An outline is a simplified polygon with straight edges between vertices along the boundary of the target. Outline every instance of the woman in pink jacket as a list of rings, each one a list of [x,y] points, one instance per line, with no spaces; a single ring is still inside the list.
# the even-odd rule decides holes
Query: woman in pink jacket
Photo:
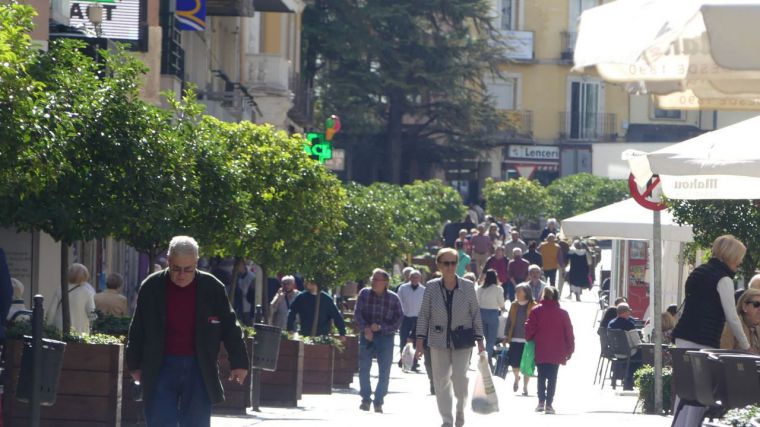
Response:
[[[526,339],[535,343],[535,360],[538,371],[538,392],[539,404],[535,411],[549,414],[554,414],[553,402],[559,365],[564,365],[574,352],[574,336],[571,322],[568,313],[559,306],[559,293],[556,288],[548,286],[543,291],[541,304],[535,307],[531,312],[525,325]]]

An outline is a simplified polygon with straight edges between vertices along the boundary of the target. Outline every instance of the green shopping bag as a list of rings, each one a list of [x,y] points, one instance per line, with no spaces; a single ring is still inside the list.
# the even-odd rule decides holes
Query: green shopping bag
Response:
[[[535,343],[532,341],[528,341],[525,345],[522,355],[520,363],[520,371],[523,375],[528,376],[534,376],[535,366]]]

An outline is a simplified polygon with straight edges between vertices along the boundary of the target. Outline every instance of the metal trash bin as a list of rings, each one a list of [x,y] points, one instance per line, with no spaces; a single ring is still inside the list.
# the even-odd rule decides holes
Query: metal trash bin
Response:
[[[277,327],[258,323],[253,325],[256,333],[254,339],[252,363],[252,368],[275,372],[279,353],[279,348],[282,330]]]
[[[56,398],[60,374],[63,362],[63,356],[66,344],[65,342],[48,339],[42,339],[41,348],[40,402],[41,405],[48,406],[54,405]],[[24,345],[22,354],[18,385],[16,394],[19,401],[29,403],[32,392],[32,376],[33,366],[32,343],[32,337],[28,336],[24,336]]]

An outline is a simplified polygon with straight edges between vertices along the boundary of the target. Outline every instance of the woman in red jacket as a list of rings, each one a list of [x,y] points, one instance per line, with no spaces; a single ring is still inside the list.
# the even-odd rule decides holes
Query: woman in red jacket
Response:
[[[572,325],[568,313],[559,307],[559,293],[555,287],[547,286],[543,291],[541,304],[532,310],[525,325],[526,339],[535,343],[535,360],[538,371],[538,392],[539,404],[535,411],[554,415],[553,401],[559,365],[567,362],[574,351],[574,338]]]

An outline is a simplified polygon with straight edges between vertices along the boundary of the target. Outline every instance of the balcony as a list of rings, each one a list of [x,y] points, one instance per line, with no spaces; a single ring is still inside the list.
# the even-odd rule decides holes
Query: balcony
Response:
[[[505,57],[510,60],[521,61],[534,61],[534,33],[530,31],[505,31],[507,30],[501,32],[503,41],[505,46]]]
[[[503,120],[500,124],[498,137],[506,140],[506,142],[523,141],[531,141],[533,138],[533,112],[525,110],[502,110],[498,113],[503,116]]]
[[[242,17],[252,17],[254,14],[254,7],[253,0],[207,0],[206,5],[206,16],[219,16]]]
[[[292,91],[294,80],[292,70],[292,65],[289,60],[278,55],[260,54],[248,54],[247,58],[246,71],[245,75],[246,79],[246,84],[252,91],[269,95],[293,97]]]
[[[571,63],[573,62],[574,50],[577,38],[577,32],[572,32],[564,31],[560,33],[561,37],[561,47],[560,60],[564,62]]]
[[[560,112],[560,126],[559,139],[565,141],[615,141],[618,135],[616,125],[616,115],[612,113],[582,113],[576,111],[572,112]]]

